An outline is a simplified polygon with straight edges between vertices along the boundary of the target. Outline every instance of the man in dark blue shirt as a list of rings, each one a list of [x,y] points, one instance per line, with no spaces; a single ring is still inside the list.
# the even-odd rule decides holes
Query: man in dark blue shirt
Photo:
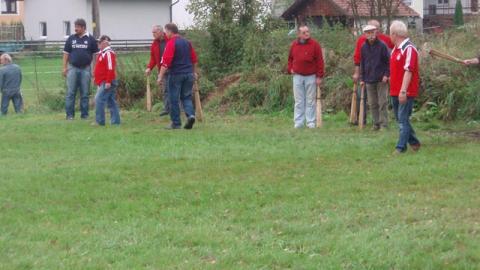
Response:
[[[388,116],[387,112],[388,98],[388,78],[390,77],[389,60],[389,52],[387,46],[377,38],[377,30],[375,26],[371,25],[366,25],[363,30],[367,38],[367,42],[365,42],[361,48],[361,61],[360,65],[361,75],[361,85],[365,84],[367,92],[369,108],[372,113],[373,123],[373,129],[377,130],[388,127]]]
[[[75,112],[75,100],[77,89],[79,89],[81,97],[80,106],[81,114],[81,118],[84,119],[88,118],[89,112],[89,93],[91,78],[91,63],[95,54],[98,52],[98,47],[96,39],[86,31],[86,23],[84,19],[77,19],[75,22],[75,33],[68,38],[65,44],[63,60],[63,76],[66,77],[67,88],[66,99],[66,120],[73,120]]]

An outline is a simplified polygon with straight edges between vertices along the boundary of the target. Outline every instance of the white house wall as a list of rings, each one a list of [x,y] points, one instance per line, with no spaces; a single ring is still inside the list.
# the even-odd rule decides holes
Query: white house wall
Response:
[[[424,0],[424,15],[432,15],[434,14],[429,14],[429,7],[432,5],[436,6],[436,13],[437,15],[441,15],[454,14],[455,10],[456,0],[449,0],[447,4],[443,4],[444,0],[440,1],[443,3],[439,4],[439,0]],[[471,9],[471,0],[461,0],[464,14],[468,14],[472,13],[470,7]],[[445,10],[441,9],[444,8],[449,8]]]
[[[101,0],[101,14],[100,18],[101,24],[101,32],[108,35],[113,39],[152,39],[151,26],[155,24],[164,25],[170,21],[169,15],[170,17],[169,9],[170,1],[148,0],[139,0],[135,1],[127,0]]]
[[[169,9],[170,1],[166,0],[101,0],[100,12],[101,34],[107,34],[113,39],[149,39],[152,37],[151,30],[151,26],[155,24],[163,25],[169,22]],[[52,40],[65,40],[64,21],[71,21],[71,33],[74,33],[74,21],[78,18],[84,18],[87,23],[87,31],[92,32],[91,0],[29,0],[25,2],[25,18],[24,22],[25,30],[25,36],[27,40],[39,40],[43,39]],[[47,22],[47,36],[43,38],[41,34],[40,22]]]
[[[84,0],[29,0],[24,3],[25,15],[24,22],[26,40],[37,40],[44,39],[41,34],[40,22],[47,22],[47,35],[46,39],[51,40],[60,40],[64,39],[64,21],[71,21],[71,30],[73,34],[73,22],[78,18],[85,18],[90,29],[91,24],[89,24],[91,16],[86,16],[92,13],[87,11],[87,6]]]

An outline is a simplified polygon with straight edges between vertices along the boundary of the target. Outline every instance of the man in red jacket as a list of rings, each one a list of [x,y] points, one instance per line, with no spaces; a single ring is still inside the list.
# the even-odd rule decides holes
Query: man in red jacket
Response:
[[[116,97],[115,93],[118,85],[116,78],[116,57],[115,52],[111,49],[110,44],[111,39],[108,36],[104,35],[98,40],[100,52],[98,53],[94,71],[95,79],[95,83],[98,87],[97,93],[95,98],[96,108],[96,123],[101,126],[105,126],[105,103],[108,107],[111,115],[111,125],[120,125],[120,120],[119,109],[115,99]]]
[[[390,95],[391,94],[394,113],[399,126],[399,139],[396,146],[395,154],[404,153],[407,149],[408,143],[414,151],[418,151],[421,145],[409,120],[413,109],[414,99],[418,96],[419,82],[419,77],[418,54],[417,50],[408,37],[408,32],[407,27],[402,21],[393,21],[390,27],[390,35],[395,45],[390,58],[390,78],[391,82]]]
[[[324,65],[321,45],[310,36],[309,28],[306,26],[300,26],[297,31],[297,39],[292,42],[288,59],[288,72],[293,75],[293,84],[295,104],[294,109],[294,128],[303,128],[305,121],[308,128],[316,128],[316,88],[321,84],[324,73]]]
[[[167,42],[167,38],[162,28],[162,26],[158,25],[154,25],[152,28],[152,32],[154,39],[151,45],[150,52],[150,60],[145,71],[146,76],[150,76],[152,69],[157,68],[160,72],[161,65],[161,61]],[[161,89],[163,90],[163,100],[164,108],[160,115],[161,116],[168,115],[170,111],[170,107],[168,91],[168,73],[167,73],[161,85]]]

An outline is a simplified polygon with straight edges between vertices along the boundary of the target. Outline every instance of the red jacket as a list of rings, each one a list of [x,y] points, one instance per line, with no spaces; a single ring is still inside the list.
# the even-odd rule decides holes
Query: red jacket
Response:
[[[110,48],[112,47],[108,47],[98,53],[95,68],[94,70],[95,84],[99,86],[103,83],[110,83],[116,79],[116,56],[115,52]]]
[[[355,47],[353,59],[354,59],[354,64],[359,67],[361,60],[361,49],[363,45],[366,41],[367,39],[365,35],[361,35],[358,39]],[[381,33],[378,33],[377,38],[387,45],[388,49],[393,49],[395,45],[394,45],[389,36]]]
[[[163,44],[164,48],[167,41],[167,38],[164,34],[163,40],[157,40],[155,39],[152,43],[150,49],[150,60],[146,67],[152,70],[156,67],[157,67],[159,71],[161,67],[161,60],[162,56],[160,52],[161,44],[163,41],[164,45]]]
[[[322,49],[319,43],[315,39],[309,38],[303,45],[297,40],[292,42],[289,54],[288,61],[288,72],[303,75],[311,75],[315,74],[318,78],[323,78],[324,74],[324,65]]]
[[[410,83],[407,88],[407,93],[405,94],[409,97],[415,97],[418,95],[419,83],[419,77],[418,54],[417,50],[414,46],[409,39],[405,39],[399,47],[395,47],[391,54],[390,63],[390,96],[398,96],[400,92],[403,81],[403,78],[406,71],[410,71],[412,73],[412,77]]]

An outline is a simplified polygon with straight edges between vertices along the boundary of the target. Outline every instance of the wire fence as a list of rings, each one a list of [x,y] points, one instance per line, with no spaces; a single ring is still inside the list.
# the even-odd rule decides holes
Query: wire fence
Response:
[[[35,42],[21,42],[22,49],[9,52],[11,54],[13,61],[21,67],[23,76],[22,87],[22,93],[24,97],[26,108],[40,104],[42,99],[42,95],[64,93],[66,89],[66,82],[62,73],[63,69],[63,42],[48,42],[41,47]],[[151,41],[143,40],[130,40],[126,41],[116,41],[112,42],[112,46],[117,55],[117,73],[128,74],[143,74],[150,57],[150,48]],[[39,50],[31,48],[36,45]],[[93,81],[92,82],[92,92],[94,92]],[[6,43],[0,41],[0,46]]]

